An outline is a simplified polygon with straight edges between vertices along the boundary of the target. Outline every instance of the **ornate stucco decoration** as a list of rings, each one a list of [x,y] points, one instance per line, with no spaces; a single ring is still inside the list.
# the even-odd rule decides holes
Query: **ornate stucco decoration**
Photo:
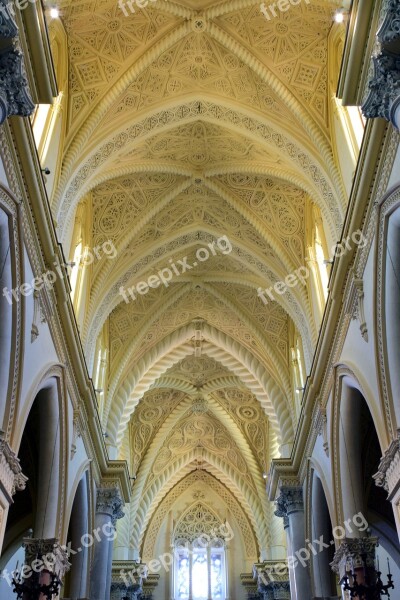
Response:
[[[203,536],[208,535],[213,543],[218,537],[218,532],[221,531],[222,520],[216,516],[210,508],[201,502],[196,502],[196,504],[187,510],[178,522],[173,535],[174,544],[180,543],[184,541],[192,543],[197,540],[201,542]]]
[[[25,538],[23,544],[25,551],[25,564],[31,564],[39,556],[51,555],[53,561],[46,563],[46,568],[59,575],[60,579],[62,580],[66,572],[69,571],[71,565],[68,560],[68,553],[60,544],[58,539],[54,538],[50,539]]]
[[[400,432],[398,432],[397,438],[393,440],[382,458],[377,472],[373,477],[377,486],[382,487],[389,493],[389,500],[398,491],[398,483],[400,479]]]
[[[277,508],[274,514],[279,517],[287,517],[293,513],[301,511],[304,511],[303,490],[301,487],[293,487],[281,486],[280,491],[280,495],[276,501],[276,506]]]
[[[28,479],[22,472],[20,462],[13,451],[3,437],[3,433],[0,433],[0,469],[1,475],[0,479],[3,490],[10,503],[12,502],[12,496],[18,491],[25,489]]]
[[[399,118],[397,114],[400,104],[400,6],[397,0],[388,0],[384,5],[384,18],[377,35],[378,54],[372,58],[373,64],[373,75],[369,85],[369,94],[362,108],[364,115],[370,118],[381,117],[391,122],[399,130]]]
[[[34,105],[31,99],[25,72],[23,56],[18,44],[18,28],[14,19],[14,11],[12,3],[5,0],[0,0],[0,37],[1,41],[0,50],[0,124],[4,122],[10,115],[29,116],[34,111]]]
[[[336,552],[333,560],[331,564],[332,569],[339,577],[339,583],[348,573],[365,566],[375,568],[375,550],[378,545],[378,538],[374,537],[353,538],[345,538]]]

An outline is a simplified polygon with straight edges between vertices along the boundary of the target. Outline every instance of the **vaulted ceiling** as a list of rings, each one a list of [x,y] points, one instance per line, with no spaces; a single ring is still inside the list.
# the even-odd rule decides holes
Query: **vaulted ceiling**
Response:
[[[290,331],[296,330],[302,339],[306,368],[310,367],[318,331],[307,286],[295,286],[265,305],[256,294],[259,287],[267,288],[306,263],[306,212],[309,202],[320,208],[328,243],[338,239],[346,204],[346,194],[332,148],[330,113],[337,57],[328,52],[335,1],[301,2],[267,21],[254,1],[159,0],[126,15],[115,0],[60,0],[68,54],[68,83],[62,168],[52,203],[60,237],[68,247],[78,203],[89,199],[93,247],[111,240],[119,253],[113,261],[104,256],[93,267],[81,334],[90,369],[94,365],[96,341],[106,322],[109,330],[108,385],[101,416],[110,440],[138,478],[133,489],[129,532],[130,544],[139,549],[148,524],[164,496],[200,465],[204,471],[234,492],[255,531],[260,548],[267,548],[269,515],[262,474],[268,471],[270,458],[279,454],[279,445],[292,442],[297,418],[290,369]],[[191,267],[169,281],[126,303],[119,292],[185,259]],[[201,263],[197,253],[225,235],[231,251],[219,248]]]

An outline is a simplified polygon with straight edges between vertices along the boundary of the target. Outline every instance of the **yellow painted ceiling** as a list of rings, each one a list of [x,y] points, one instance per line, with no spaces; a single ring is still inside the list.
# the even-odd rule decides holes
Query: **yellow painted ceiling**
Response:
[[[257,287],[267,288],[304,264],[306,249],[306,205],[313,202],[321,211],[328,240],[337,240],[347,201],[332,149],[330,117],[331,65],[335,61],[328,51],[335,2],[301,2],[268,21],[260,12],[259,3],[246,1],[159,0],[126,16],[115,0],[60,0],[59,5],[66,36],[68,80],[64,154],[58,186],[52,204],[61,239],[67,244],[79,201],[91,203],[90,226],[93,246],[112,240],[119,254],[113,261],[102,259],[94,266],[82,335],[89,366],[93,365],[96,341],[106,323],[109,331],[109,380],[101,419],[110,439],[138,477],[133,489],[129,535],[134,548],[141,544],[149,523],[164,495],[197,468],[201,457],[202,470],[235,493],[256,532],[259,547],[267,546],[270,513],[266,502],[263,475],[280,444],[292,442],[296,419],[290,371],[290,331],[297,330],[301,336],[306,364],[309,368],[317,335],[308,290],[299,285],[265,306],[257,295]],[[231,252],[221,252],[172,278],[171,282],[125,304],[118,290],[131,286],[184,259],[194,266],[197,251],[224,236],[230,241]]]

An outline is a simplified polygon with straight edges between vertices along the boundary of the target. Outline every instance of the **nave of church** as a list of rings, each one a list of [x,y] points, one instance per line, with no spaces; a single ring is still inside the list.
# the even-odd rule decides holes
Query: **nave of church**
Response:
[[[396,0],[285,0],[269,4],[243,0],[0,0],[0,600],[374,600],[400,597],[400,2]]]

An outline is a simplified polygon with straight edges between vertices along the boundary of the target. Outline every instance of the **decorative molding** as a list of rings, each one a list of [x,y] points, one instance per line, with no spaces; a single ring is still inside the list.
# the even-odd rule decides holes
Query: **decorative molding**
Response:
[[[25,489],[28,479],[22,472],[20,462],[14,452],[10,447],[8,443],[4,438],[4,434],[2,431],[0,434],[0,486],[10,504],[12,502],[12,498],[17,491],[21,491]]]
[[[373,477],[377,486],[382,487],[388,492],[389,500],[391,500],[400,487],[400,431],[398,430],[396,439],[392,441],[389,447],[382,458],[378,468],[378,472]]]
[[[329,450],[328,427],[328,422],[327,417],[326,408],[324,408],[319,404],[318,406],[316,418],[314,422],[315,424],[315,428],[319,436],[323,436],[323,448],[325,453],[329,458]]]
[[[72,460],[75,454],[77,449],[76,444],[78,438],[82,437],[82,433],[81,414],[80,410],[75,410],[73,416],[73,430],[71,446],[70,460]]]

